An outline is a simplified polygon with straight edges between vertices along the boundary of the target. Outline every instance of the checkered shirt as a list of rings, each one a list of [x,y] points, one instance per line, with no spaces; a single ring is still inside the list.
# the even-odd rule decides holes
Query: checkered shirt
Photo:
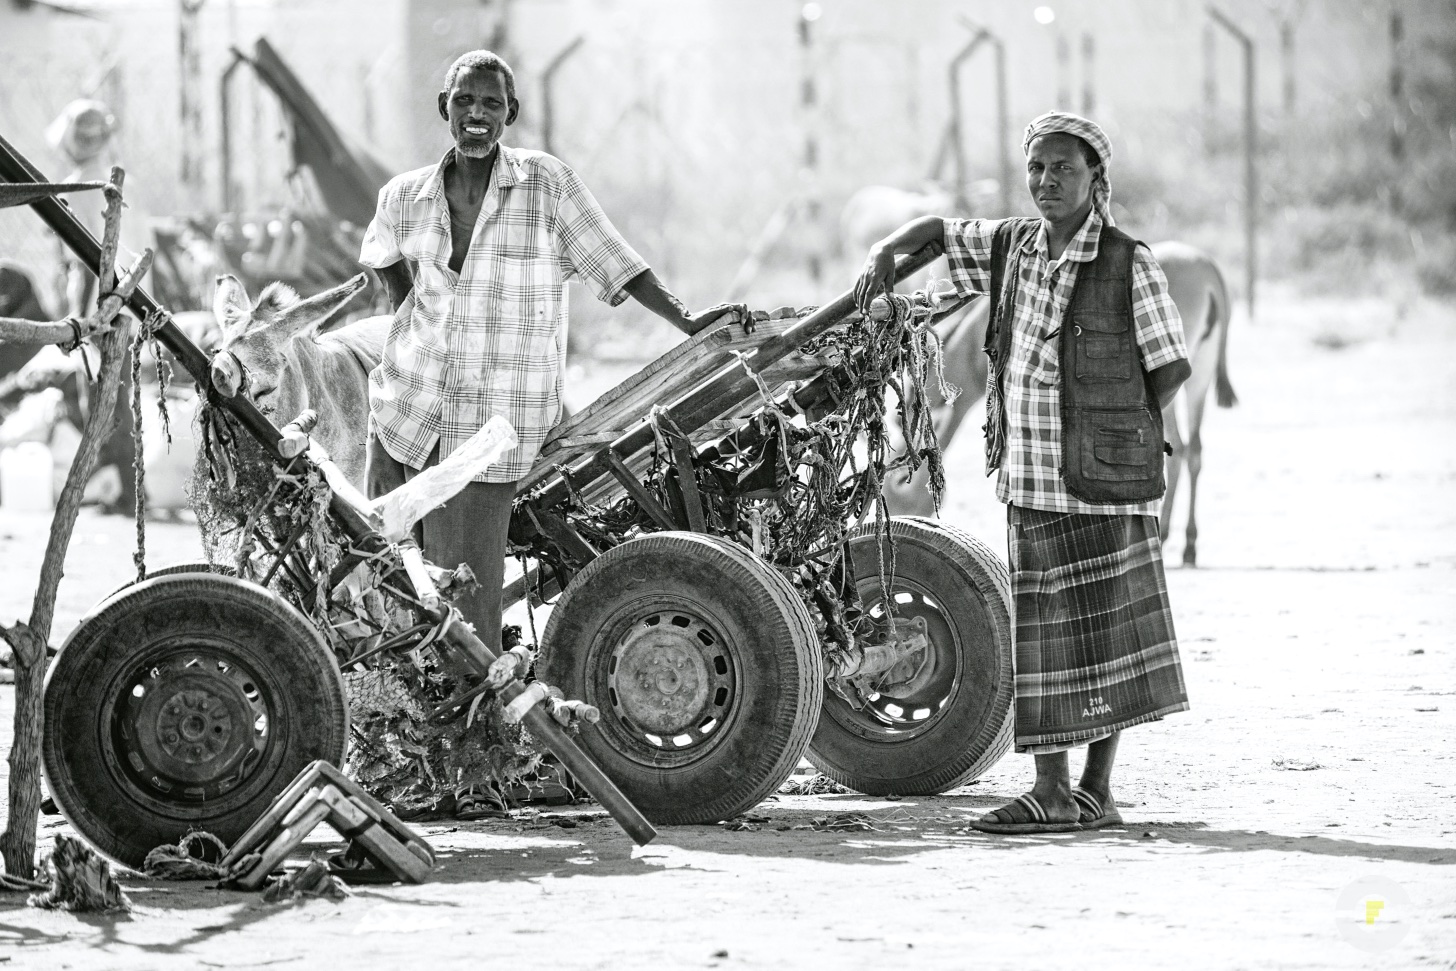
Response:
[[[1004,401],[1008,434],[995,489],[1001,502],[1044,511],[1115,515],[1159,515],[1162,499],[1138,503],[1102,505],[1086,503],[1069,494],[1061,477],[1062,427],[1060,414],[1059,337],[1061,322],[1072,295],[1079,266],[1096,258],[1104,220],[1093,210],[1060,259],[1050,262],[1046,222],[1023,243],[1018,289],[1013,310],[1011,348],[1005,371]],[[1144,369],[1149,371],[1187,357],[1181,317],[1169,294],[1164,273],[1145,246],[1139,245],[1134,252],[1132,278],[1135,337]],[[945,243],[952,284],[960,294],[989,294],[992,244],[998,220],[946,220]],[[1015,254],[1008,254],[1007,267]]]
[[[508,482],[521,478],[530,468],[550,427],[558,421],[568,326],[567,279],[575,274],[603,301],[615,306],[626,299],[625,285],[649,266],[621,237],[577,174],[562,161],[544,153],[501,146],[460,275],[448,268],[452,235],[442,176],[454,150],[439,163],[398,176],[381,189],[377,210],[362,242],[360,262],[376,269],[408,259],[414,288],[396,312],[380,363],[370,375],[370,425],[389,455],[410,466],[422,469],[438,441],[442,460],[497,414],[505,416],[517,430],[520,444],[475,481]]]

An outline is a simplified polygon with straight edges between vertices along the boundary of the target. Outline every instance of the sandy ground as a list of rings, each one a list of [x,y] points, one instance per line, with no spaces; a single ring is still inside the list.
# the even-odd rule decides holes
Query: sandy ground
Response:
[[[568,829],[547,818],[423,827],[441,856],[434,880],[420,887],[359,888],[346,902],[267,906],[255,895],[125,878],[136,911],[126,918],[79,917],[27,909],[20,895],[0,896],[0,962],[31,968],[301,967],[320,960],[339,968],[541,963],[555,968],[916,967],[1456,968],[1456,454],[1456,307],[1420,303],[1401,309],[1382,302],[1271,299],[1256,326],[1235,318],[1231,370],[1241,407],[1208,412],[1198,570],[1169,569],[1193,711],[1126,734],[1115,787],[1126,828],[1056,837],[985,837],[965,823],[1030,785],[1030,760],[1010,755],[977,783],[938,798],[776,797],[759,808],[768,819],[756,833],[705,827],[670,828],[643,850],[585,806]],[[85,514],[76,530],[56,627],[60,635],[130,571],[131,523]],[[46,522],[0,513],[0,619],[27,613]],[[955,492],[945,515],[1001,548],[1003,515],[980,474],[980,437],[969,434],[948,455]],[[148,537],[154,563],[190,558],[197,548],[191,527],[153,524]],[[1387,901],[1373,925],[1339,903],[1341,892],[1378,878]],[[790,828],[848,811],[868,814],[873,831],[839,833]],[[8,742],[12,696],[0,690],[4,738]],[[41,833],[47,841],[66,826],[47,816]]]

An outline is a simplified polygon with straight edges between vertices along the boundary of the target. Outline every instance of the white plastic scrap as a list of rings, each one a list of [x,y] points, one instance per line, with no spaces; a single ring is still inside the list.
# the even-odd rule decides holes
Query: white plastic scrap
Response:
[[[382,520],[382,532],[387,539],[398,542],[408,536],[415,523],[460,492],[466,485],[518,444],[515,428],[503,417],[498,415],[493,417],[461,447],[453,452],[437,465],[423,471],[393,491],[373,501],[372,512]]]

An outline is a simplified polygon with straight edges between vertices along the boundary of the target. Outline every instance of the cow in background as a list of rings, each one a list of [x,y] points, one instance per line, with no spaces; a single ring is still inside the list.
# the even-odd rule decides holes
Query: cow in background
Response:
[[[368,277],[362,273],[339,286],[304,300],[286,284],[270,283],[253,303],[236,277],[228,274],[217,278],[213,312],[222,336],[210,369],[214,386],[224,394],[248,393],[263,414],[279,426],[289,422],[305,409],[315,410],[320,420],[312,436],[354,484],[363,489],[367,451],[368,373],[379,364],[393,316],[374,316],[336,327],[331,321],[366,287]]]
[[[1166,462],[1167,487],[1159,528],[1164,539],[1170,534],[1173,503],[1183,467],[1187,468],[1189,497],[1183,561],[1185,566],[1196,566],[1197,542],[1196,507],[1197,483],[1202,466],[1201,428],[1208,390],[1212,385],[1218,407],[1229,408],[1238,402],[1228,376],[1227,349],[1231,304],[1223,276],[1212,256],[1181,242],[1167,241],[1153,244],[1150,249],[1167,276],[1169,292],[1182,317],[1192,373],[1164,415],[1164,426],[1174,452]],[[1186,412],[1186,425],[1181,426],[1177,414],[1181,402]]]
[[[1219,407],[1230,407],[1238,402],[1228,376],[1227,345],[1231,306],[1221,271],[1211,256],[1182,242],[1166,241],[1149,247],[1168,279],[1169,292],[1182,317],[1192,374],[1164,415],[1164,424],[1173,452],[1166,462],[1167,487],[1159,528],[1165,540],[1170,533],[1174,499],[1185,467],[1188,473],[1189,507],[1182,563],[1196,567],[1197,547],[1196,500],[1197,482],[1202,466],[1201,428],[1208,391],[1213,386]],[[988,370],[983,348],[991,301],[980,296],[971,300],[969,308],[938,328],[944,344],[944,379],[962,390],[955,402],[940,404],[932,413],[940,446],[947,448],[966,415],[985,394]],[[933,503],[927,487],[929,471],[924,467],[911,478],[895,473],[885,481],[884,493],[892,515],[932,515]],[[1186,412],[1186,421],[1179,421],[1179,407]]]

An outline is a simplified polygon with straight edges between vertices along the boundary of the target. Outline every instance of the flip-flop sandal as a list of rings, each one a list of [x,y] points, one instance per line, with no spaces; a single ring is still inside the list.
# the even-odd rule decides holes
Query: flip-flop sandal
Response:
[[[510,818],[510,814],[495,795],[471,786],[465,791],[457,794],[454,818],[459,821],[472,821],[493,818]]]
[[[1019,796],[1008,805],[992,811],[991,815],[1002,814],[1008,817],[1008,821],[977,819],[970,824],[975,830],[995,834],[1026,834],[1075,832],[1083,828],[1078,821],[1051,821],[1037,799],[1030,792]],[[1020,805],[1031,818],[1027,821],[1014,822],[1009,820],[1011,816],[1010,806]]]
[[[1123,825],[1124,821],[1111,799],[1105,806],[1092,794],[1079,786],[1072,789],[1072,794],[1082,812],[1078,822],[1083,830],[1090,830]]]

